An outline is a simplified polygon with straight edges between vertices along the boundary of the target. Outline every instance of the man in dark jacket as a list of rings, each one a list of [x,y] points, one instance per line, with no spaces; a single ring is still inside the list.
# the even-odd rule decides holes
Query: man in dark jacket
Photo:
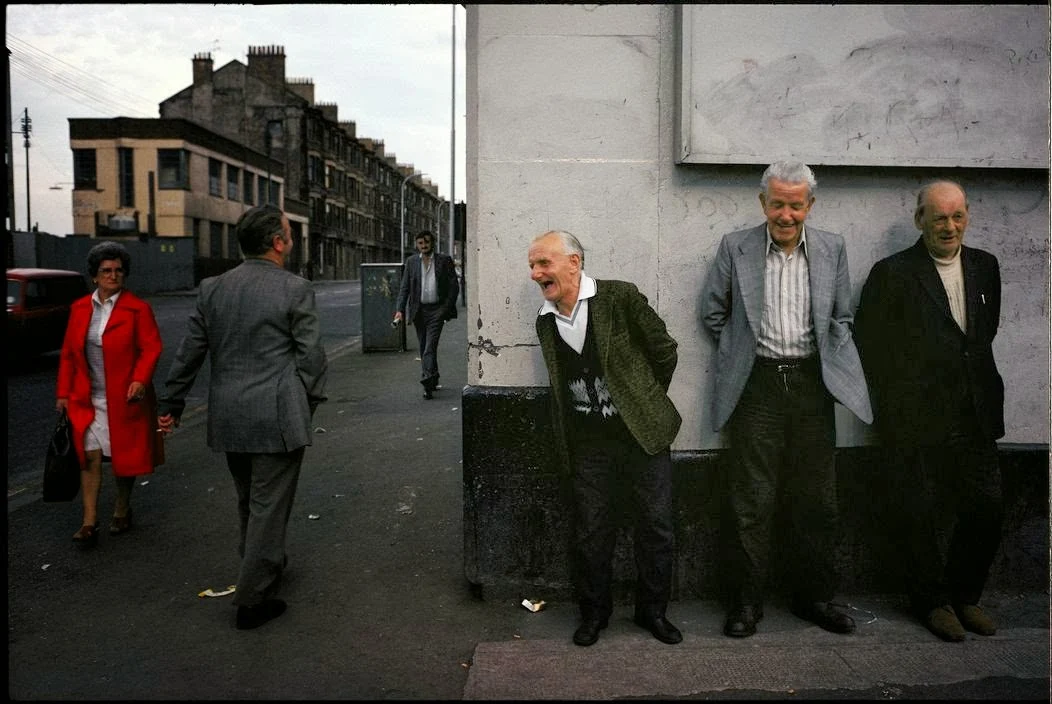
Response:
[[[1004,386],[994,360],[992,345],[999,323],[1001,289],[998,260],[990,253],[961,245],[969,218],[967,196],[957,183],[937,180],[919,191],[914,219],[923,236],[911,247],[875,263],[865,284],[856,316],[856,334],[871,393],[878,433],[894,459],[894,484],[902,489],[900,522],[905,529],[903,565],[913,608],[931,631],[947,641],[964,641],[966,630],[992,636],[997,626],[977,605],[1000,541],[1003,507],[996,441],[1004,435]],[[938,537],[945,527],[953,531],[946,556],[940,553]],[[955,519],[948,527],[938,522],[939,509],[949,506]]]
[[[439,372],[437,360],[437,349],[444,322],[457,317],[456,304],[459,292],[459,284],[454,263],[450,256],[433,251],[433,234],[424,230],[416,238],[417,253],[407,259],[403,270],[394,319],[395,323],[402,320],[412,321],[417,333],[422,370],[420,382],[424,386],[423,399],[432,399],[434,390],[439,386]]]
[[[617,526],[612,516],[613,494],[623,487],[632,501],[637,578],[634,621],[664,643],[680,643],[681,633],[665,616],[671,589],[673,563],[672,472],[669,448],[682,421],[667,393],[677,362],[676,341],[668,335],[665,324],[635,285],[627,282],[593,279],[583,274],[584,252],[580,242],[568,232],[552,231],[535,238],[529,249],[530,276],[540,287],[545,301],[538,313],[536,327],[551,384],[554,442],[560,462],[570,472],[574,502],[574,579],[582,620],[572,639],[580,647],[595,644],[612,611],[611,578]]]

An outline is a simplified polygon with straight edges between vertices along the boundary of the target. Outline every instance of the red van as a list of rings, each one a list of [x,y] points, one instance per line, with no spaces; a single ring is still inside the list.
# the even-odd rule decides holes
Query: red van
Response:
[[[70,313],[70,306],[73,301],[89,293],[85,276],[75,271],[34,268],[7,268],[7,331],[6,343],[9,358],[39,354],[61,348]]]

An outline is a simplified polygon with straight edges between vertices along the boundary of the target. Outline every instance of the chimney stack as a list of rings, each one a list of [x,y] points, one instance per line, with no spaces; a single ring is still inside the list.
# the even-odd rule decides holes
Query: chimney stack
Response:
[[[278,85],[284,87],[286,83],[285,72],[285,54],[283,46],[269,45],[271,46],[250,46],[248,52],[248,75],[266,83]]]
[[[211,83],[213,75],[213,59],[210,53],[199,53],[194,55],[193,60],[193,85],[198,86]]]

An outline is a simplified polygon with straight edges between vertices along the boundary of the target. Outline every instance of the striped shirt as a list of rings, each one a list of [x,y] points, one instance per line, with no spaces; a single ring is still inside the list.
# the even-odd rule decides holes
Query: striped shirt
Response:
[[[813,326],[809,282],[809,271],[806,242],[806,231],[802,231],[799,244],[788,256],[773,241],[768,230],[768,243],[765,264],[764,305],[760,333],[757,343],[757,355],[768,358],[798,358],[811,356],[817,352],[817,346]]]

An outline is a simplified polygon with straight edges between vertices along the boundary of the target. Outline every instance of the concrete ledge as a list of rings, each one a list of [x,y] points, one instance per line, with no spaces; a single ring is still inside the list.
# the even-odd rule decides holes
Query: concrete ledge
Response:
[[[464,562],[466,578],[488,598],[572,600],[569,566],[570,514],[566,483],[549,460],[548,387],[497,387],[465,386],[462,398],[463,420]],[[837,455],[843,539],[837,551],[842,593],[894,593],[899,591],[893,515],[880,447],[839,448]],[[988,586],[1026,591],[1047,591],[1049,570],[1049,452],[1047,446],[1002,446],[1002,467],[1006,512],[1002,543]],[[719,464],[723,451],[673,451],[677,553],[672,599],[718,598],[720,570],[718,555]],[[615,599],[620,603],[630,601],[635,574],[628,531],[622,530],[615,557]],[[772,590],[780,588],[780,565],[772,565]]]

